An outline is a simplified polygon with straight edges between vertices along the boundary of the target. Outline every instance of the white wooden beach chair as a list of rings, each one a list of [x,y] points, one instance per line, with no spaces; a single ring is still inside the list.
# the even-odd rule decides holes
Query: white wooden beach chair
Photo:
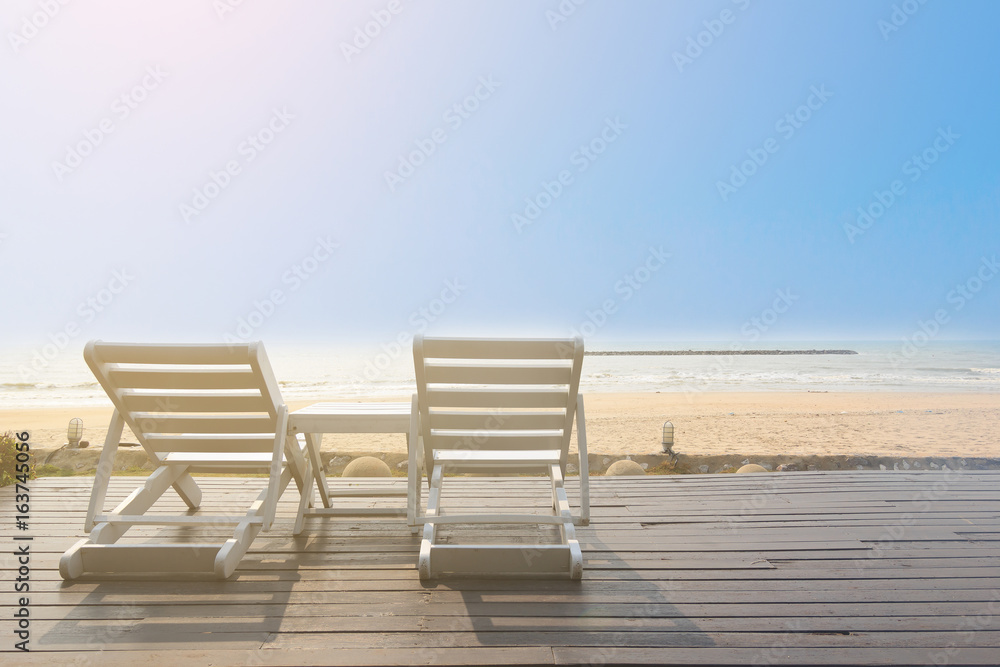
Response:
[[[231,575],[258,532],[272,527],[277,500],[293,477],[300,490],[300,507],[311,500],[311,469],[308,457],[303,455],[304,441],[287,435],[287,409],[283,402],[262,344],[154,345],[90,341],[83,356],[115,407],[96,474],[84,525],[91,535],[70,548],[60,559],[60,573],[65,580],[85,574],[212,574],[221,579]],[[193,472],[269,473],[268,484],[243,515],[206,515],[194,512],[201,503],[202,491],[191,476]],[[146,481],[108,514],[103,511],[114,457],[126,423],[156,468]],[[235,526],[234,536],[223,543],[116,543],[128,529],[137,526],[212,527]],[[147,512],[171,486],[191,510],[183,515]]]
[[[584,566],[574,525],[589,523],[589,485],[583,397],[578,392],[584,348],[582,339],[464,339],[416,337],[413,344],[417,386],[411,422],[409,474],[409,525],[424,526],[418,564],[421,579],[443,574],[568,576],[579,580]],[[552,514],[465,512],[444,512],[441,507],[442,489],[446,473],[481,472],[495,477],[542,472],[550,477]],[[555,525],[561,537],[558,544],[527,544],[477,545],[437,543],[438,527],[447,524],[518,524]],[[575,417],[580,461],[580,514],[573,516],[564,487],[567,457]],[[425,474],[430,485],[426,511],[421,511],[421,488]],[[493,498],[509,498],[509,481],[499,481]]]

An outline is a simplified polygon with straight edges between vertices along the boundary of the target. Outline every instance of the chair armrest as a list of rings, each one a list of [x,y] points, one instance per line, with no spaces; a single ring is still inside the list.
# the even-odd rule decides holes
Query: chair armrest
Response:
[[[417,394],[413,394],[411,401],[410,427],[408,437],[407,499],[407,524],[412,527],[417,525],[416,520],[419,510],[422,472],[420,467],[423,460],[423,455],[419,430],[419,414]]]
[[[589,525],[590,515],[589,470],[589,460],[586,436],[586,423],[584,405],[584,396],[578,393],[576,411],[576,422],[579,458],[580,496],[580,521],[582,525]]]

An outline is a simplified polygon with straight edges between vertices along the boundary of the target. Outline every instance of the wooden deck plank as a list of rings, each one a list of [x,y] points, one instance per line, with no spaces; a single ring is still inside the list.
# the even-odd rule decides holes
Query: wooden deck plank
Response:
[[[435,591],[433,598],[435,603],[462,602],[472,593],[486,600],[499,603],[520,602],[529,592],[534,603],[562,602],[576,604],[601,602],[619,604],[636,600],[637,595],[657,594],[673,604],[697,602],[726,604],[737,603],[775,604],[779,603],[882,602],[932,603],[957,600],[988,602],[995,599],[992,592],[978,588],[942,590],[938,589],[830,588],[824,590],[802,587],[793,590],[757,587],[735,589],[731,586],[714,590],[681,590],[664,584],[651,590],[647,588],[619,590],[609,587],[588,586],[575,591],[548,591],[528,590],[500,591]],[[195,604],[247,604],[270,601],[277,595],[288,596],[288,604],[321,604],[334,600],[340,604],[378,605],[404,603],[426,603],[428,593],[420,590],[347,591],[287,590],[236,590],[209,592],[188,588],[183,594],[190,596]],[[36,592],[31,596],[38,617],[43,617],[50,606],[57,611],[89,603],[92,593]],[[147,592],[141,595],[134,592],[100,597],[101,604],[110,604],[116,600],[123,604],[134,604],[137,599],[146,605],[170,605],[176,603],[179,587],[172,585],[170,591]]]
[[[686,579],[672,578],[661,581],[587,578],[583,583],[559,580],[511,581],[500,579],[476,579],[446,580],[428,583],[388,577],[349,579],[306,579],[276,576],[255,578],[247,572],[226,581],[172,582],[170,593],[164,593],[162,583],[153,581],[119,581],[114,583],[113,592],[107,594],[108,584],[96,581],[78,581],[68,584],[57,578],[33,578],[32,592],[43,603],[50,594],[58,604],[77,604],[76,597],[97,593],[107,597],[120,596],[123,601],[139,595],[146,601],[152,596],[165,595],[171,603],[180,595],[198,594],[200,600],[207,596],[259,595],[269,593],[313,593],[394,592],[405,594],[415,591],[444,593],[449,592],[515,593],[525,591],[576,594],[580,591],[591,593],[599,591],[624,594],[634,590],[646,591],[661,590],[679,593],[704,591],[729,593],[737,589],[729,578]],[[983,578],[943,578],[939,579],[909,578],[849,580],[825,579],[786,579],[777,589],[773,581],[755,576],[751,579],[741,578],[738,588],[739,592],[766,591],[776,593],[802,591],[819,592],[832,590],[857,592],[881,590],[910,591],[930,591],[943,595],[961,591],[983,591]]]
[[[794,665],[898,665],[931,664],[936,657],[939,664],[960,665],[996,665],[995,648],[894,649],[889,655],[884,648],[841,648],[834,651],[827,648],[756,649],[744,652],[726,648],[655,648],[651,649],[615,648],[532,648],[514,649],[487,648],[475,650],[463,648],[424,650],[419,653],[420,664],[455,665],[470,664],[483,665],[510,664],[514,665],[593,664],[641,665],[648,664],[679,665],[703,664],[741,667],[757,656],[757,664]],[[208,664],[220,667],[252,665],[275,667],[326,665],[366,666],[418,664],[413,649],[361,649],[332,652],[327,649],[228,651],[207,649],[174,649],[169,656],[180,664]],[[158,655],[145,650],[80,653],[111,667],[160,664]],[[51,665],[52,654],[34,653],[18,655],[19,665]]]
[[[888,568],[840,567],[815,572],[806,578],[800,570],[779,568],[754,570],[752,580],[764,582],[784,582],[781,587],[793,582],[810,581],[823,582],[827,585],[848,585],[873,581],[940,582],[944,588],[952,581],[981,581],[983,586],[1000,577],[1000,566],[980,567],[925,568],[917,567],[894,569]],[[585,582],[599,581],[608,583],[631,582],[637,586],[647,582],[667,582],[712,581],[716,582],[747,581],[747,572],[743,569],[728,570],[722,569],[707,571],[663,568],[605,569],[585,573]],[[336,570],[310,570],[308,580],[318,582],[349,582],[355,584],[378,586],[374,581],[370,570],[359,568],[345,568]],[[276,570],[237,571],[229,582],[286,581],[299,581],[303,579],[302,574],[293,569]],[[378,582],[411,582],[412,571],[402,570],[378,570]],[[36,578],[51,581],[59,580],[58,573],[51,570],[42,570]],[[496,580],[493,585],[508,587],[513,584],[503,580]],[[217,582],[191,579],[206,586]],[[431,590],[440,582],[431,582],[426,586]],[[535,582],[538,586],[551,585],[552,582]],[[75,585],[89,582],[85,579],[80,579]],[[441,583],[462,581],[444,579]],[[133,582],[121,581],[115,585]]]
[[[729,633],[693,631],[659,632],[636,631],[615,633],[562,631],[558,632],[499,631],[457,632],[401,632],[373,637],[371,633],[306,633],[284,632],[273,635],[263,648],[284,649],[326,647],[336,650],[377,646],[381,648],[479,648],[493,646],[547,645],[552,647],[677,648],[771,648],[778,642],[789,648],[894,648],[901,640],[907,647],[937,649],[950,645],[961,648],[995,644],[1000,638],[1000,632],[986,631],[958,638],[951,632],[851,632],[847,634],[832,632],[803,632],[788,630],[775,632],[733,632]]]
[[[693,627],[704,632],[731,633],[756,632],[782,633],[787,631],[843,634],[866,632],[954,632],[962,628],[963,618],[950,616],[883,616],[866,618],[861,624],[856,617],[830,616],[806,617],[696,617],[674,618],[632,617],[560,617],[546,618],[542,627],[530,628],[523,617],[381,616],[375,629],[371,616],[296,617],[255,617],[230,615],[223,619],[209,616],[162,617],[141,619],[145,628],[171,634],[174,629],[196,629],[208,633],[290,632],[311,633],[325,632],[374,634],[394,632],[491,632],[536,630],[540,632],[633,632],[637,631],[690,632]],[[108,641],[131,630],[136,620],[107,618],[106,619],[38,620],[35,629],[53,644],[79,643],[99,636]],[[976,632],[1000,632],[1000,619],[983,618],[976,626]]]
[[[333,652],[326,648],[286,650],[257,648],[253,650],[220,650],[209,646],[199,649],[166,645],[158,651],[170,650],[169,657],[174,664],[197,665],[211,665],[215,667],[244,667],[249,664],[267,667],[327,666],[334,667],[378,667],[384,665],[408,665],[415,664],[454,665],[555,665],[552,649],[547,647],[521,647],[472,649],[464,648],[425,649],[416,653],[412,648],[398,649],[367,648],[363,649],[346,649]],[[91,659],[103,666],[114,667],[132,667],[136,665],[163,665],[164,653],[148,649],[109,651],[95,649],[80,653],[84,660]],[[19,665],[52,665],[53,653],[18,654]]]
[[[826,602],[757,604],[753,603],[674,603],[666,601],[666,595],[659,594],[664,600],[632,603],[584,602],[560,602],[544,603],[525,601],[502,603],[464,601],[458,602],[424,603],[389,602],[381,604],[374,610],[368,605],[335,603],[289,604],[285,601],[269,603],[241,604],[236,603],[196,604],[189,601],[171,605],[125,604],[125,611],[106,609],[104,605],[80,605],[67,613],[68,620],[120,618],[126,611],[129,618],[182,618],[200,615],[223,616],[238,609],[243,615],[266,617],[290,617],[313,616],[321,617],[360,616],[376,618],[381,615],[478,616],[494,617],[506,616],[530,619],[561,618],[573,618],[585,615],[612,618],[628,618],[647,615],[667,619],[698,617],[730,617],[753,618],[768,614],[799,617],[818,616],[897,616],[905,607],[906,615],[923,616],[975,616],[992,614],[989,601],[955,601],[924,603],[868,602]],[[4,624],[14,625],[12,621],[3,620]]]
[[[935,648],[917,648],[895,647],[890,650],[879,648],[840,647],[835,650],[827,648],[788,648],[780,642],[771,647],[737,651],[728,648],[670,649],[616,647],[597,651],[591,648],[553,648],[557,665],[591,664],[646,665],[672,665],[713,664],[721,667],[754,664],[810,666],[815,665],[909,665],[934,664],[961,665],[996,665],[995,648],[962,648],[947,646]]]

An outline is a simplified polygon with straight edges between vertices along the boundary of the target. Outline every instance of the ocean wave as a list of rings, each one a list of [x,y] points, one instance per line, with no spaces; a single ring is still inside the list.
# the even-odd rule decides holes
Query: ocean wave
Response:
[[[965,367],[914,367],[913,370],[923,372],[952,373],[967,373],[972,372],[976,369],[972,369]]]
[[[34,389],[43,389],[47,390],[56,389],[81,389],[96,388],[100,385],[94,381],[89,382],[64,383],[28,382],[22,382],[0,383],[0,390],[7,389],[19,390]]]

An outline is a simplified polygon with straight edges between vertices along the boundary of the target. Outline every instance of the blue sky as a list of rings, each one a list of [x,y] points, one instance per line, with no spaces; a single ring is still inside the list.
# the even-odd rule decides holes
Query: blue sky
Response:
[[[182,0],[168,3],[17,1],[0,9],[0,72],[6,93],[0,112],[0,238],[6,342],[38,346],[57,339],[78,347],[91,338],[163,341],[240,339],[388,341],[415,333],[549,335],[580,331],[592,340],[713,340],[744,343],[805,339],[906,338],[937,317],[937,338],[998,338],[1000,291],[994,260],[1000,250],[1000,172],[998,3],[991,2],[785,1],[637,2],[620,1],[362,2]]]

